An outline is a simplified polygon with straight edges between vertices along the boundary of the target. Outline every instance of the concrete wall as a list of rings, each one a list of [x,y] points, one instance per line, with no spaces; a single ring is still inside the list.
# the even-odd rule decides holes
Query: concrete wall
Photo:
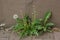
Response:
[[[52,15],[52,20],[55,24],[56,22],[56,27],[59,27],[60,25],[60,7],[59,3],[60,5],[60,0],[0,0],[0,23],[6,23],[8,27],[9,26],[10,26],[14,24],[15,22],[16,21],[12,18],[14,14],[18,14],[20,18],[22,18],[24,14],[25,13],[29,14],[31,16],[32,15],[32,11],[36,10],[36,11],[39,15],[38,14],[38,18],[41,17],[43,17],[44,13],[49,9],[52,11],[53,17]]]

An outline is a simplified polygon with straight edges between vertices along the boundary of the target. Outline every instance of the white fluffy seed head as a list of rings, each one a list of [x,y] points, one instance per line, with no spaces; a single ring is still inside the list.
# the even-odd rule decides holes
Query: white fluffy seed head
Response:
[[[13,16],[14,19],[17,19],[18,17],[17,13],[16,15],[15,13]]]

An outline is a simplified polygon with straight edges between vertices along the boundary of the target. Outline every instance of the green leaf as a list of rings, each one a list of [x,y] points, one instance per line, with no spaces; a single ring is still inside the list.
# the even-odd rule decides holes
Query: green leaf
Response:
[[[52,16],[51,11],[50,11],[46,12],[46,13],[44,17],[44,24],[46,24],[46,23],[51,16],[51,14]]]
[[[47,30],[46,26],[45,28],[44,26],[43,31],[46,32]]]
[[[50,23],[52,22],[48,23],[47,22],[46,27],[48,27],[54,26],[54,23]]]
[[[37,19],[33,21],[32,24],[34,26],[42,24],[41,23],[41,21]]]
[[[14,28],[13,28],[16,32],[22,29],[24,29],[23,25],[16,24]]]
[[[36,28],[38,30],[42,30],[43,28],[43,26],[41,25],[37,25]]]
[[[31,34],[34,35],[38,36],[38,31],[36,29],[32,29]]]
[[[17,34],[21,37],[21,38],[25,36],[25,31],[22,31]]]

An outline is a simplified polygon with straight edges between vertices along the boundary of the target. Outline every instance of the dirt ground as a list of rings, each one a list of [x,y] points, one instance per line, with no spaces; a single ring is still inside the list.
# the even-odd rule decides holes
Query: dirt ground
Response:
[[[60,32],[57,32],[47,33],[43,35],[41,35],[37,37],[36,36],[28,37],[21,39],[19,37],[16,33],[9,31],[0,30],[0,40],[60,40]]]

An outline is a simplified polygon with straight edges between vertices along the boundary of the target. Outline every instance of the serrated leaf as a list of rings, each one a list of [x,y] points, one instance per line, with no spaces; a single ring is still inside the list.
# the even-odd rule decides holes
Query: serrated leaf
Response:
[[[17,25],[13,28],[16,32],[24,28],[23,25],[15,24]]]
[[[48,27],[54,26],[54,23],[50,23],[52,22],[48,23],[45,25]]]
[[[46,23],[51,16],[51,14],[52,16],[51,11],[50,11],[46,12],[46,13],[44,17],[44,25]]]
[[[43,26],[42,25],[38,25],[37,24],[36,29],[39,30],[43,29]]]

